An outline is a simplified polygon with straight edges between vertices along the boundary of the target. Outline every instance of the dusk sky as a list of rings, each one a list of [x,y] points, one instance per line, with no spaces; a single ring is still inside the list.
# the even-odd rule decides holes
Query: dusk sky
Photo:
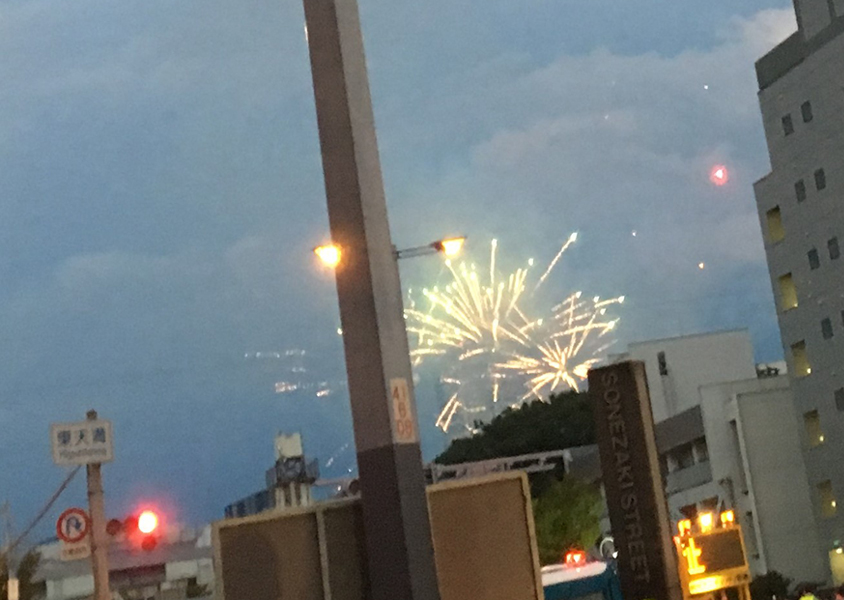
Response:
[[[311,249],[328,238],[328,223],[301,3],[260,0],[0,0],[0,442],[0,503],[9,499],[18,530],[33,517],[67,473],[50,461],[49,423],[81,419],[90,407],[114,422],[116,460],[103,468],[109,516],[121,516],[144,499],[166,508],[172,519],[197,524],[221,517],[223,506],[259,489],[273,460],[273,434],[301,430],[308,454],[320,459],[324,476],[339,477],[355,467],[335,289],[331,275],[316,264]],[[484,261],[491,238],[498,238],[502,265],[549,261],[573,231],[580,236],[547,283],[547,294],[624,295],[614,352],[634,341],[728,328],[749,328],[760,362],[783,356],[751,184],[770,170],[756,95],[754,62],[797,28],[788,0],[713,0],[709,2],[525,0],[395,2],[359,0],[393,239],[398,248],[423,244],[447,234],[468,234],[467,255]],[[443,272],[437,256],[400,263],[404,286],[430,286]],[[425,459],[443,450],[444,438],[433,428],[437,401],[419,389]],[[37,532],[44,537],[61,508],[86,503],[80,475]],[[709,180],[713,165],[726,165],[730,181],[718,187]],[[294,394],[275,394],[275,382],[303,383]]]

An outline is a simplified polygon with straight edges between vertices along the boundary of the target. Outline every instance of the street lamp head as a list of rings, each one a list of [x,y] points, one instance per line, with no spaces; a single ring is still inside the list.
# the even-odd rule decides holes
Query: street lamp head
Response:
[[[461,251],[466,239],[465,235],[460,237],[444,239],[433,243],[434,248],[448,257],[456,256]]]
[[[314,253],[317,255],[324,265],[332,269],[337,267],[341,259],[341,251],[340,247],[334,244],[326,244],[318,247],[314,249]]]

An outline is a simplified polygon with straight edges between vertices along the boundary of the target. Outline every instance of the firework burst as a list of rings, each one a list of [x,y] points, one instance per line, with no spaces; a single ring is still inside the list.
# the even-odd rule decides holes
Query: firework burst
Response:
[[[501,274],[497,269],[498,241],[492,240],[488,271],[470,263],[445,261],[452,280],[443,288],[423,289],[422,295],[427,306],[420,309],[411,289],[406,313],[407,329],[416,342],[412,355],[415,367],[437,356],[448,362],[447,373],[441,380],[443,384],[456,388],[437,417],[436,426],[447,432],[459,414],[465,416],[463,426],[472,431],[477,417],[494,415],[500,398],[506,395],[521,402],[530,398],[546,398],[550,393],[566,389],[578,389],[591,367],[598,362],[610,344],[603,338],[614,329],[618,321],[607,316],[608,307],[623,302],[624,297],[586,299],[581,292],[573,293],[539,317],[532,316],[529,305],[536,303],[537,294],[565,252],[578,238],[573,233],[538,278],[533,281],[534,260],[510,273]]]

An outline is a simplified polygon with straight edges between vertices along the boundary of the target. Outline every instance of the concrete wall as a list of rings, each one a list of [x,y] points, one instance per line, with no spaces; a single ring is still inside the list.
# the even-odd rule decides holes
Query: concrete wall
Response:
[[[92,575],[84,575],[86,576],[73,577],[55,581],[47,581],[47,600],[65,600],[69,598],[80,598],[92,595],[94,591],[94,580]]]
[[[755,378],[756,374],[752,344],[747,330],[735,330],[666,339],[630,344],[627,355],[631,359],[645,362],[654,418],[658,422],[695,406],[700,402],[698,390],[701,386],[713,383]],[[668,376],[660,375],[658,364],[658,353],[664,351],[668,368]]]
[[[787,389],[739,394],[736,401],[744,439],[744,446],[757,519],[762,533],[763,553],[769,570],[776,570],[795,580],[822,581],[829,576],[819,542],[798,438],[795,434],[799,426],[792,412],[792,396]]]
[[[794,0],[795,8],[800,28],[806,38],[810,38],[814,36],[831,23],[830,4],[828,0]]]

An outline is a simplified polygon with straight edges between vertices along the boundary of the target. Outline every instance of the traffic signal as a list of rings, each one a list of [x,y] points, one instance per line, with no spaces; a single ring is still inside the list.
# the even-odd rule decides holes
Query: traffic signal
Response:
[[[122,520],[112,519],[107,523],[106,530],[109,535],[114,536],[123,533],[127,541],[147,551],[152,551],[158,544],[158,531],[161,520],[156,510],[146,509],[138,514],[132,514]]]
[[[157,514],[151,510],[145,510],[138,516],[138,530],[142,533],[147,535],[152,534],[157,529],[159,521]]]

